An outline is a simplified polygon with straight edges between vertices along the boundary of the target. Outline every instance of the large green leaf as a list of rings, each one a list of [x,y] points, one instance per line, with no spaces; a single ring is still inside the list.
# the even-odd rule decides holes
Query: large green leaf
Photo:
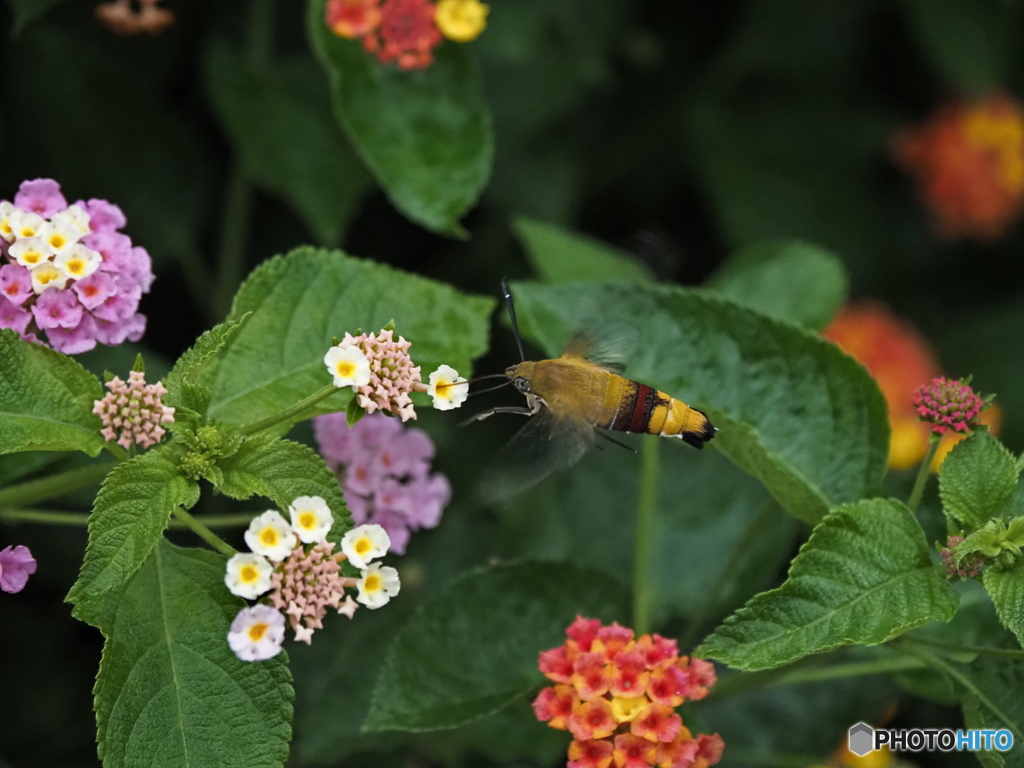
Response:
[[[9,329],[0,329],[0,453],[43,450],[50,451],[80,450],[94,457],[103,449],[104,441],[100,434],[101,424],[99,417],[92,413],[93,403],[105,394],[99,381],[76,361],[49,348],[21,340],[17,332]]]
[[[222,323],[203,333],[191,348],[181,355],[162,382],[169,392],[163,398],[164,403],[175,408],[187,408],[200,414],[204,414],[212,395],[208,388],[197,383],[207,366],[212,364],[220,352],[245,320],[244,315],[236,321]]]
[[[719,616],[771,584],[792,545],[798,523],[779,509],[762,485],[715,451],[698,452],[658,437],[646,436],[631,441],[631,445],[653,440],[643,448],[659,450],[655,509],[647,568],[654,625],[662,625],[672,617],[683,616],[696,621]],[[504,555],[569,560],[582,567],[599,569],[626,583],[634,572],[634,546],[623,546],[634,539],[640,480],[641,457],[613,446],[586,456],[578,465],[516,499],[503,511],[506,532],[502,541]]]
[[[876,645],[931,619],[950,620],[958,602],[939,567],[932,563],[924,533],[909,509],[899,501],[872,499],[837,507],[818,525],[793,562],[786,582],[780,587],[757,596],[725,622],[694,652],[745,670],[769,669],[815,653],[849,644]]]
[[[847,280],[841,261],[829,251],[799,240],[776,240],[751,245],[736,252],[706,281],[705,286],[732,300],[776,318],[793,321],[817,330],[827,325],[844,301],[847,293]]]
[[[513,700],[541,686],[543,679],[537,669],[537,653],[565,642],[564,631],[577,614],[604,619],[620,618],[621,590],[604,575],[562,563],[522,562],[514,565],[470,571],[421,607],[395,638],[377,683],[364,729],[372,731],[383,730],[423,731],[450,728],[494,712]]]
[[[247,439],[237,452],[220,463],[223,479],[217,486],[219,491],[233,498],[246,499],[257,494],[272,499],[287,518],[287,507],[299,496],[319,496],[325,500],[332,513],[334,520],[328,539],[337,543],[353,524],[337,479],[321,457],[308,446],[267,435]]]
[[[199,500],[199,485],[181,475],[168,447],[147,452],[117,466],[106,478],[97,497],[89,522],[89,540],[79,577],[67,596],[68,601],[80,604],[126,584],[147,559],[161,537],[175,506],[190,508]]]
[[[472,360],[486,350],[492,299],[463,295],[446,285],[335,251],[302,248],[264,263],[252,273],[236,297],[228,320],[234,322],[251,312],[243,328],[229,340],[216,365],[211,365],[199,382],[211,387],[213,398],[208,415],[229,423],[252,422],[271,416],[331,382],[322,360],[333,340],[360,329],[374,333],[394,319],[398,333],[413,343],[410,354],[425,376],[440,364],[449,364],[465,375]],[[319,413],[343,410],[347,401],[343,392],[320,403]]]
[[[784,508],[813,525],[831,506],[861,498],[876,489],[886,468],[889,434],[884,402],[876,384],[862,367],[831,344],[798,327],[769,318],[705,292],[669,287],[620,284],[570,284],[554,286],[522,285],[515,290],[523,333],[536,340],[550,354],[556,354],[572,330],[571,323],[588,306],[601,308],[609,320],[628,320],[643,331],[643,343],[626,374],[708,411],[719,431],[712,444],[745,470],[761,480]]]
[[[205,77],[214,107],[239,156],[247,174],[264,189],[279,196],[291,205],[320,243],[335,246],[371,180],[340,132],[331,115],[325,76],[308,57],[277,61],[271,71],[257,72],[249,65],[243,52],[223,42],[211,46],[205,59]]]
[[[983,525],[1000,511],[1017,489],[1019,470],[1015,459],[999,440],[987,432],[976,432],[967,439],[956,445],[942,464],[939,477],[939,488],[944,510],[949,517],[970,528]]]
[[[990,597],[1002,624],[1014,633],[1019,643],[1024,647],[1024,562],[1018,561],[1013,568],[1004,570],[986,569],[983,578],[983,584]]]
[[[534,269],[545,283],[559,283],[586,280],[600,281],[623,280],[639,282],[650,282],[652,277],[649,271],[634,257],[610,246],[576,233],[569,232],[551,224],[523,217],[516,220],[514,226]]]
[[[458,219],[475,203],[490,173],[493,144],[490,116],[483,98],[477,67],[467,46],[445,43],[435,50],[435,61],[424,70],[402,71],[393,65],[382,65],[356,41],[342,39],[330,32],[323,20],[325,0],[309,0],[309,30],[314,47],[331,80],[331,92],[336,117],[393,203],[409,218],[435,231],[458,236],[464,233]]]
[[[263,662],[240,662],[226,643],[229,625],[243,603],[224,587],[225,558],[210,551],[179,549],[162,540],[130,583],[92,603],[86,618],[103,632],[106,641],[94,691],[98,730],[98,752],[106,767],[147,765],[156,768],[203,768],[216,765],[282,766],[288,754],[293,693],[285,654]]]
[[[995,752],[1003,757],[1007,768],[1022,768],[1024,764],[1024,752],[1019,745],[1024,735],[1024,697],[1020,696],[1024,684],[1024,658],[986,655],[982,654],[968,665],[957,668],[975,688],[969,693],[964,690],[965,708],[976,701],[977,711],[983,723],[982,727],[997,730],[1010,729],[1014,736],[1014,748],[1007,752]]]

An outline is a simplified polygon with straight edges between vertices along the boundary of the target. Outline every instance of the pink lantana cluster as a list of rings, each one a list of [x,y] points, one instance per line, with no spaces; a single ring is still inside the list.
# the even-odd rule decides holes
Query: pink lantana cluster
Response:
[[[144,248],[133,246],[129,237],[117,231],[127,224],[121,209],[104,200],[93,199],[68,205],[57,182],[51,179],[38,179],[22,182],[13,203],[0,200],[0,302],[0,327],[12,328],[28,341],[45,342],[64,354],[79,354],[93,349],[98,342],[110,346],[141,339],[147,320],[137,310],[142,295],[148,292],[154,278],[148,253]]]
[[[676,641],[653,634],[634,639],[634,631],[616,623],[604,627],[599,620],[579,617],[566,629],[567,641],[561,646],[539,653],[539,670],[556,685],[543,689],[532,704],[536,717],[553,728],[570,731],[574,738],[568,749],[568,768],[609,768],[613,762],[617,768],[706,768],[719,762],[725,744],[718,734],[694,736],[674,709],[686,701],[703,699],[717,680],[713,666],[704,660],[679,656]]]
[[[370,414],[379,409],[400,417],[403,422],[417,417],[409,393],[415,389],[421,389],[420,366],[414,366],[408,351],[412,344],[400,336],[396,342],[393,338],[394,330],[383,330],[376,334],[362,333],[354,337],[347,332],[338,346],[343,349],[355,347],[362,351],[370,365],[370,375],[368,383],[357,387],[355,391],[358,404]]]
[[[928,385],[921,386],[913,395],[913,404],[921,421],[932,424],[932,432],[940,435],[950,430],[964,434],[980,425],[979,417],[986,404],[984,400],[974,392],[967,382],[942,378],[936,378]]]
[[[149,448],[159,442],[165,433],[165,429],[160,425],[174,422],[175,408],[162,405],[162,396],[168,392],[160,382],[150,385],[146,385],[144,373],[139,371],[131,371],[127,383],[116,376],[104,385],[111,391],[105,396],[94,402],[93,413],[99,415],[103,424],[101,435],[108,441],[115,441],[127,450],[134,444]]]
[[[968,578],[975,578],[980,572],[985,563],[985,556],[979,552],[972,553],[964,558],[958,566],[955,551],[964,540],[964,536],[956,535],[949,538],[946,546],[941,549],[940,554],[943,564],[951,577]]]
[[[396,419],[380,414],[367,415],[350,429],[344,413],[335,413],[314,418],[314,430],[321,454],[339,479],[355,524],[368,523],[380,525],[387,531],[391,541],[391,552],[405,554],[411,531],[436,527],[451,497],[451,486],[443,474],[430,472],[434,451],[434,444],[426,433],[416,428],[406,428]]]

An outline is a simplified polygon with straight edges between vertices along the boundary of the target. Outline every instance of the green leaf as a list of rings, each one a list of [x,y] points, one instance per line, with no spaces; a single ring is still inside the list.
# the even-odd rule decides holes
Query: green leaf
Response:
[[[560,283],[578,281],[602,281],[623,280],[635,282],[651,282],[652,276],[645,266],[632,255],[582,235],[564,230],[554,225],[529,218],[521,217],[514,222],[514,228],[525,249],[534,270],[545,283]]]
[[[607,620],[620,617],[621,589],[604,575],[560,563],[523,562],[513,565],[472,571],[453,581],[445,590],[420,607],[395,638],[377,682],[364,730],[424,731],[451,728],[497,711],[508,703],[540,687],[544,681],[537,669],[538,652],[564,643],[564,632],[577,614]]]
[[[621,284],[524,285],[515,287],[521,330],[554,356],[574,329],[570,325],[583,305],[599,306],[610,320],[627,320],[643,332],[643,342],[626,374],[708,412],[719,431],[711,445],[761,481],[787,511],[814,525],[833,505],[859,499],[877,489],[887,465],[889,430],[884,401],[875,382],[858,363],[818,336],[790,324],[774,320],[708,293],[680,288]]]
[[[51,8],[59,4],[65,0],[9,0],[15,17],[12,33],[12,37],[17,35],[31,22],[41,17]]]
[[[1018,4],[1002,0],[976,0],[967,4],[954,0],[903,0],[902,4],[916,38],[940,76],[958,88],[979,95],[1002,84],[1010,74],[1021,26]]]
[[[208,407],[212,394],[207,387],[197,383],[207,366],[213,362],[218,354],[244,323],[248,315],[243,315],[236,321],[222,323],[205,332],[197,339],[196,343],[177,360],[172,369],[162,381],[169,393],[162,399],[166,405],[178,408],[186,408],[203,415]]]
[[[981,705],[976,696],[966,693],[961,700],[964,719],[964,725],[966,729],[986,729],[985,718],[982,713]],[[973,754],[984,768],[1004,768],[1005,762],[1001,754],[996,751],[979,750]],[[986,710],[986,715],[991,716]]]
[[[306,248],[266,261],[250,275],[236,297],[228,322],[237,322],[249,311],[253,315],[229,342],[215,364],[210,366],[200,380],[214,392],[209,417],[232,423],[255,422],[278,413],[285,405],[297,402],[331,381],[322,361],[334,338],[360,328],[373,333],[393,318],[401,335],[413,343],[410,353],[425,375],[441,364],[449,364],[465,375],[472,359],[486,351],[493,299],[464,295],[446,285],[369,261],[350,257],[341,252]],[[347,391],[323,400],[316,413],[342,411],[351,397]]]
[[[17,332],[10,329],[0,329],[0,453],[41,450],[52,451],[79,450],[96,457],[105,444],[100,434],[101,421],[92,411],[94,401],[103,397],[104,391],[98,379],[71,358],[46,347],[21,340]]]
[[[648,564],[653,625],[658,626],[679,615],[698,622],[723,615],[755,593],[772,585],[792,546],[799,523],[779,509],[761,483],[740,470],[717,451],[696,451],[653,436],[629,439],[632,446],[649,440],[660,444],[655,517],[650,535],[652,543]],[[607,450],[590,452],[578,465],[513,500],[504,514],[501,556],[568,560],[579,566],[598,569],[625,583],[635,571],[633,547],[622,545],[635,537],[635,515],[640,483],[640,456],[610,446]]]
[[[254,495],[261,495],[274,501],[286,517],[288,507],[298,496],[321,496],[333,513],[334,520],[328,539],[337,543],[353,524],[351,516],[343,498],[338,480],[319,455],[308,446],[267,435],[259,435],[246,440],[235,454],[219,463],[224,478],[216,487],[224,494],[237,499],[246,499]]]
[[[309,0],[309,31],[314,48],[329,76],[335,116],[392,202],[411,220],[445,235],[465,235],[458,219],[475,203],[490,173],[493,144],[490,114],[484,101],[478,69],[467,46],[447,43],[435,48],[435,61],[424,70],[402,71],[393,65],[382,65],[356,41],[342,39],[330,32],[324,22],[324,0]]]
[[[1014,633],[1019,643],[1024,647],[1024,562],[1019,562],[1013,567],[1005,570],[987,569],[983,577],[983,584],[990,597],[1002,624]]]
[[[1019,742],[1024,736],[1024,698],[1020,695],[1024,682],[1024,659],[981,655],[970,664],[958,667],[976,689],[965,694],[965,709],[975,703],[985,729],[1009,729],[1014,732],[1015,749],[1001,753],[1008,768],[1021,768],[1024,764],[1024,753],[1019,747]]]
[[[219,765],[282,766],[288,754],[293,693],[285,653],[263,662],[244,662],[235,657],[226,640],[230,623],[244,603],[224,587],[225,558],[210,551],[181,549],[162,540],[128,584],[101,597],[89,611],[90,621],[102,631],[106,641],[94,690],[99,758],[109,767],[146,765],[152,768]]]
[[[779,319],[788,320],[818,330],[826,326],[845,300],[848,288],[846,275],[840,259],[828,250],[797,240],[775,240],[748,246],[733,254],[705,283],[706,287],[742,305]]]
[[[982,525],[998,513],[1017,489],[1018,470],[1015,458],[994,436],[987,432],[976,432],[955,446],[943,463],[939,475],[939,490],[945,514],[962,525],[971,528]]]
[[[850,644],[877,645],[931,619],[948,621],[956,611],[957,599],[938,567],[932,564],[925,535],[910,510],[899,501],[872,499],[836,508],[818,525],[793,562],[786,582],[780,587],[757,596],[723,623],[694,654],[714,658],[740,669],[753,670],[773,668],[811,654]]]
[[[83,603],[126,584],[146,560],[159,540],[175,507],[191,508],[199,499],[199,488],[196,483],[182,476],[169,448],[164,447],[149,451],[117,466],[104,480],[89,519],[89,540],[81,570],[66,599],[80,607]]]
[[[219,40],[208,49],[204,64],[207,89],[221,123],[228,134],[248,176],[261,187],[285,200],[303,220],[318,242],[327,245],[336,245],[370,183],[368,175],[334,122],[327,93],[327,82],[322,71],[307,57],[276,60],[273,68],[263,72],[254,71],[242,52]]]

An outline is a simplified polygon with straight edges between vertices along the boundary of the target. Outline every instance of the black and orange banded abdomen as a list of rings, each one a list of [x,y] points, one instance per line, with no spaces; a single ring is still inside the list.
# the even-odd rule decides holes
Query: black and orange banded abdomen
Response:
[[[677,437],[699,449],[715,435],[715,429],[704,413],[649,386],[612,374],[601,415],[595,426],[615,431]]]

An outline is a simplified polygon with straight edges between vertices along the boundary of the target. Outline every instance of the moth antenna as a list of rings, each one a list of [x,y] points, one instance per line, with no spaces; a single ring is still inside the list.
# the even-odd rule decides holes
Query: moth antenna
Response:
[[[501,285],[503,294],[512,323],[512,327],[522,362],[525,361],[525,355],[516,316],[513,299],[508,282],[507,278],[502,278]]]

